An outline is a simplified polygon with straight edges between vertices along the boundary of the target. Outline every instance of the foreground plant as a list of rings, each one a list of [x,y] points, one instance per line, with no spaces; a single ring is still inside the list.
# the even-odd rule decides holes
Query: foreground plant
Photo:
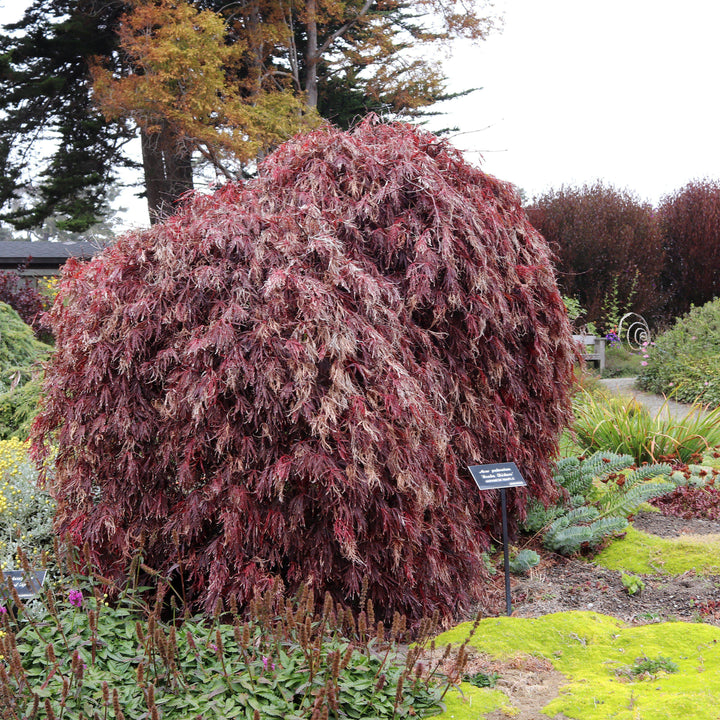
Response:
[[[327,595],[322,611],[317,613],[313,593],[305,587],[298,598],[286,598],[278,585],[252,601],[246,614],[240,616],[235,605],[225,611],[219,602],[214,615],[179,618],[173,612],[174,602],[167,585],[161,584],[152,606],[145,605],[141,588],[130,586],[109,606],[99,578],[75,578],[70,582],[47,583],[39,599],[25,606],[14,593],[15,606],[1,607],[0,668],[0,701],[3,719],[18,720],[33,717],[85,719],[113,717],[117,720],[162,717],[169,720],[203,717],[258,719],[381,718],[421,717],[441,711],[443,694],[462,676],[464,657],[456,656],[449,676],[440,676],[437,667],[449,657],[425,656],[435,645],[427,638],[437,630],[437,619],[421,622],[418,641],[402,654],[398,643],[407,640],[404,618],[398,615],[389,630],[375,619],[371,600],[357,618]]]
[[[52,522],[55,506],[49,494],[38,486],[38,471],[28,457],[29,443],[13,438],[0,441],[0,571],[20,567],[16,551],[19,546],[35,562],[44,552],[51,550],[53,543],[53,533]]]

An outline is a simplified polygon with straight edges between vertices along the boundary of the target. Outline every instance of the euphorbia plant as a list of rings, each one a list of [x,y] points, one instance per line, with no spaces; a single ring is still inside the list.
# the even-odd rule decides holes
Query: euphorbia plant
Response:
[[[384,125],[368,119],[349,134],[327,127],[282,146],[261,165],[257,179],[192,198],[178,214],[150,230],[133,232],[88,264],[68,263],[51,317],[58,347],[46,372],[44,407],[33,432],[40,455],[55,441],[59,448],[51,484],[58,503],[57,531],[89,545],[103,573],[119,572],[120,560],[138,549],[161,573],[181,575],[188,600],[212,608],[219,597],[232,594],[242,603],[278,575],[292,591],[304,582],[351,603],[365,577],[379,616],[398,610],[414,618],[437,609],[446,617],[464,610],[481,594],[485,571],[480,554],[499,521],[498,496],[476,492],[465,464],[514,460],[523,472],[531,495],[547,501],[556,495],[548,463],[568,419],[573,346],[546,244],[528,223],[512,188],[466,164],[450,145],[405,124]],[[510,515],[521,516],[528,495],[522,489],[512,493]]]

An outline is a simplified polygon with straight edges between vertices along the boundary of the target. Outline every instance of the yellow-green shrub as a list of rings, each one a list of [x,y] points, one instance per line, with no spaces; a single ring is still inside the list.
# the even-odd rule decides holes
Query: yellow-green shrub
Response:
[[[15,556],[18,544],[32,560],[45,549],[49,549],[52,544],[52,518],[54,511],[54,504],[47,492],[37,487],[37,471],[28,458],[28,442],[13,438],[0,441],[0,569],[15,568],[20,567]]]

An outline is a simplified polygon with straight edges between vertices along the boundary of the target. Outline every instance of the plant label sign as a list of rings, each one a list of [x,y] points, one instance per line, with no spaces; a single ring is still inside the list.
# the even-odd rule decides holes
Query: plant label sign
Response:
[[[494,464],[468,466],[477,485],[480,490],[491,490],[512,487],[519,487],[527,485],[515,463],[513,462]]]
[[[20,599],[25,600],[34,598],[38,593],[44,582],[47,572],[46,570],[32,571],[29,576],[24,570],[11,570],[9,571],[3,571],[3,581],[0,585],[0,598],[12,602],[12,598],[9,592],[8,583],[12,583]]]
[[[508,617],[512,614],[510,581],[509,572],[509,549],[506,488],[519,487],[527,485],[519,470],[514,462],[467,466],[480,491],[489,490],[500,490],[501,504],[502,529],[505,581],[506,607]]]

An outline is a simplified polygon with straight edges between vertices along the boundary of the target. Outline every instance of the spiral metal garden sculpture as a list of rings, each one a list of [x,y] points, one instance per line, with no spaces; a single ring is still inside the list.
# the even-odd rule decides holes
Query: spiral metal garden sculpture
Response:
[[[647,322],[642,316],[637,313],[632,312],[624,315],[619,322],[617,334],[620,341],[627,344],[630,348],[637,351],[641,349],[644,343],[650,343],[650,330]]]

